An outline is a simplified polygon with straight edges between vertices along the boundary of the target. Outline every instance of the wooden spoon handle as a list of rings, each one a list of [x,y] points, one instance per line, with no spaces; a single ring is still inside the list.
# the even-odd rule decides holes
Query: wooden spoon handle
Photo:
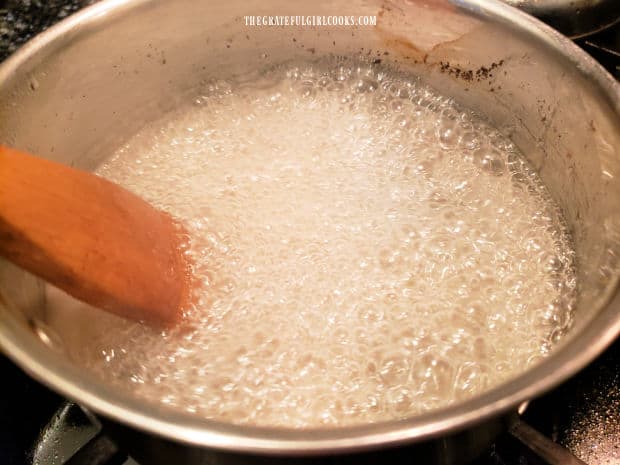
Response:
[[[125,317],[165,324],[175,322],[180,316],[187,289],[187,267],[180,246],[180,230],[169,215],[158,210],[134,194],[96,175],[80,171],[64,165],[0,146],[0,255],[85,302]]]

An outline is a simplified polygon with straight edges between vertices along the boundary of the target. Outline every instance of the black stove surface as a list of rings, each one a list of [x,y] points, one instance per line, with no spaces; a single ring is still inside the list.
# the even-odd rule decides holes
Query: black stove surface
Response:
[[[0,403],[0,464],[5,465],[128,465],[134,462],[107,437],[104,431],[76,406],[31,379],[5,357],[0,357],[0,369],[3,374],[3,399]],[[532,402],[523,417],[529,425],[566,448],[589,465],[620,465],[620,339],[592,364],[571,380],[543,397]],[[473,465],[543,465],[547,463],[525,447],[510,434],[505,432]]]
[[[0,4],[0,60],[3,60],[34,36],[78,10],[97,1],[98,0],[2,0]]]
[[[0,369],[3,374],[2,398],[0,402],[0,465],[128,465],[136,463],[109,438],[99,424],[76,406],[30,378],[4,356],[0,355]],[[555,442],[563,446],[589,465],[620,465],[620,340],[617,340],[604,354],[578,375],[545,396],[532,402],[523,417],[526,422]],[[0,0],[0,62],[33,36],[72,13],[97,0]],[[506,433],[473,465],[543,465],[547,463],[526,448],[510,434]],[[620,23],[612,28],[576,42],[605,67],[620,80]]]

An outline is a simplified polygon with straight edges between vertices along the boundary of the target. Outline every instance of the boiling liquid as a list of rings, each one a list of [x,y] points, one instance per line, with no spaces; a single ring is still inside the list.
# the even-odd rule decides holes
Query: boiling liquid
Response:
[[[186,319],[179,327],[163,332],[98,313],[96,331],[74,357],[106,381],[148,399],[204,417],[240,423],[300,427],[362,423],[410,416],[473,396],[520,373],[546,353],[568,327],[575,284],[570,243],[557,210],[534,173],[524,164],[515,146],[482,119],[413,79],[366,65],[348,62],[276,69],[247,83],[218,82],[208,86],[192,107],[144,129],[99,169],[99,174],[126,187],[182,220],[192,236],[189,252],[196,281],[195,305],[185,309]]]

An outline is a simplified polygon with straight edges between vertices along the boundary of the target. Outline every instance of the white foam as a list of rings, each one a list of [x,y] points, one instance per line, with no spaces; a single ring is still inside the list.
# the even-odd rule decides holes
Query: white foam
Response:
[[[570,245],[556,209],[512,143],[478,117],[411,78],[363,64],[347,62],[276,69],[250,84],[218,82],[206,87],[194,105],[143,130],[99,169],[100,174],[125,186],[183,220],[191,231],[194,274],[199,282],[196,307],[186,309],[186,322],[166,333],[97,313],[98,326],[85,322],[86,347],[74,352],[74,358],[109,382],[145,398],[205,417],[241,423],[300,427],[371,422],[410,416],[467,398],[516,375],[545,354],[570,324],[570,307],[575,286]]]

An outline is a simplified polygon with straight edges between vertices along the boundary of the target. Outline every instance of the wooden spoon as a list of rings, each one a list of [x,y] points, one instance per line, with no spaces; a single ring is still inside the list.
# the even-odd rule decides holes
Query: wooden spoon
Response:
[[[156,209],[134,194],[98,176],[15,150],[0,146],[0,255],[87,303],[128,318],[159,324],[175,323],[181,317],[181,309],[188,292],[187,264],[180,248],[181,230],[169,215]]]

